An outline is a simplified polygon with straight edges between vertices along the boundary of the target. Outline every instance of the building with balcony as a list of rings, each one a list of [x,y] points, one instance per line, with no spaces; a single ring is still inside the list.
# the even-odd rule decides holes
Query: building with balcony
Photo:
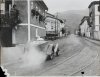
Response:
[[[65,25],[64,26],[64,21],[63,20],[58,18],[55,16],[51,14],[47,13],[46,18],[46,35],[47,37],[51,36],[55,37],[54,36],[60,37],[61,35],[61,30]]]
[[[44,2],[43,0],[21,0],[23,1],[17,0],[3,0],[1,5],[3,8],[2,7],[1,12],[2,14],[6,14],[7,11],[8,16],[10,16],[10,12],[12,8],[13,5],[16,5],[17,10],[18,8],[19,14],[19,18],[21,22],[14,27],[11,31],[10,34],[11,34],[10,39],[13,45],[14,44],[22,44],[26,43],[30,41],[33,41],[37,39],[37,37],[42,37],[46,36],[45,23],[45,15],[48,10],[48,8]]]
[[[90,23],[92,27],[92,35],[91,35],[93,39],[95,39],[100,40],[100,13],[99,9],[100,11],[99,4],[100,6],[100,1],[95,1],[91,2],[88,8],[89,8],[89,11]]]

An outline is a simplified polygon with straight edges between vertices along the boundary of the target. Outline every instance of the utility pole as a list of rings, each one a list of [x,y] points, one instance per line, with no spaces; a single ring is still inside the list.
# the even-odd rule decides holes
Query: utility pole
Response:
[[[56,37],[56,18],[55,20],[55,39]]]
[[[27,0],[28,7],[27,5],[28,9],[28,42],[30,42],[30,0]]]
[[[99,27],[100,25],[100,0],[99,0],[99,4],[98,8],[99,14]]]

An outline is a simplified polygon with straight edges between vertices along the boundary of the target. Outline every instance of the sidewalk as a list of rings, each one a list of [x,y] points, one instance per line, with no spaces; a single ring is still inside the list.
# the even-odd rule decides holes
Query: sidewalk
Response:
[[[1,65],[5,65],[3,66],[7,65],[18,62],[18,59],[23,55],[24,51],[23,52],[22,48],[18,47],[2,47],[1,52]]]
[[[83,38],[85,39],[99,46],[100,46],[100,41],[95,40],[88,38]]]

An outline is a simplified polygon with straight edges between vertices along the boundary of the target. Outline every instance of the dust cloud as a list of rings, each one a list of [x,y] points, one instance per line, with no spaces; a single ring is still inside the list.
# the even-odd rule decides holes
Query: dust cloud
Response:
[[[77,39],[76,35],[72,34],[67,38],[67,43],[68,43],[72,44],[70,43],[74,44],[78,45],[76,44],[80,44],[82,43],[78,40],[80,39]]]
[[[41,68],[46,59],[46,52],[45,54],[42,50],[41,52],[38,47],[34,45],[28,44],[25,46],[24,52],[24,56],[23,54],[22,59],[23,62],[22,67],[31,67],[35,69],[37,69]]]

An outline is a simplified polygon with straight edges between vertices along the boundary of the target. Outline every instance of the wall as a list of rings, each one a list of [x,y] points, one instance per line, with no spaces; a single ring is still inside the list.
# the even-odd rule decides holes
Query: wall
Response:
[[[49,18],[47,18],[46,21],[46,31],[55,31],[55,19]]]
[[[95,25],[95,31],[98,27],[98,30],[96,31],[100,31],[100,19],[99,15],[100,17],[100,12],[98,10],[98,6],[100,5],[95,5],[95,11],[94,9],[95,13],[95,21],[94,19]]]
[[[31,10],[34,9],[36,9],[39,13],[44,16],[45,9],[42,8],[44,7],[36,3],[38,2],[35,1],[31,1]],[[44,22],[39,22],[39,17],[36,18],[36,16],[32,16],[32,12],[31,14],[31,24],[37,25],[41,27],[44,27]],[[37,7],[38,8],[36,8],[36,7]]]
[[[30,34],[31,32],[30,36],[31,34],[31,41],[36,40],[36,28],[32,26],[31,27],[30,32],[31,30]]]
[[[41,38],[42,37],[46,36],[46,31],[43,29],[38,29],[38,34]]]
[[[94,38],[94,34],[95,24],[94,19],[95,21],[95,11],[94,13],[95,8],[94,5],[90,7],[89,10],[90,21],[92,27],[91,28],[91,38]],[[92,15],[90,15],[91,14],[92,12]]]
[[[93,32],[95,27],[95,21],[94,23],[95,15],[95,11],[94,13],[95,7],[93,6],[92,5],[89,9],[90,22],[92,27],[92,36],[93,38],[94,34]],[[90,13],[92,13],[91,17],[90,14]]]
[[[94,19],[95,24],[94,37],[94,39],[99,40],[100,40],[100,12],[98,10],[98,6],[100,5],[95,5],[95,11],[94,9],[95,13],[95,21]]]
[[[61,24],[59,20],[52,18],[47,18],[46,21],[46,31],[53,31],[54,33],[55,29],[57,32],[57,29],[59,33],[60,31],[62,27],[60,27],[64,25],[62,24]]]
[[[18,29],[16,31],[14,28],[12,33],[13,35],[13,44],[23,44],[27,42],[28,40],[28,27],[26,26],[18,26]]]
[[[87,35],[87,31],[89,26],[87,20],[86,20],[81,24],[80,29],[81,27],[81,34],[82,36]]]
[[[81,30],[81,35],[82,37],[85,33],[84,29],[84,25],[82,25],[84,24],[80,25],[80,30],[81,28],[80,32]]]
[[[13,44],[23,44],[27,42],[28,40],[28,26],[26,25],[18,25],[17,29],[15,30],[14,28],[13,30],[12,36],[13,35],[12,37],[13,41]],[[36,27],[32,26],[30,28],[30,37],[31,41],[32,41],[36,40],[36,37],[37,35],[41,37],[44,37],[46,34],[45,30],[43,29],[38,28],[40,25],[40,27],[44,27],[44,23],[43,22],[39,22],[39,17],[36,18],[36,16],[32,16],[32,14],[29,15],[31,15],[30,19],[30,23],[34,25],[39,26],[37,28],[39,29],[37,31],[38,31],[36,35],[36,31]],[[21,20],[21,23],[27,24],[28,23],[28,19],[27,8],[28,10],[27,5],[27,1],[25,0],[23,1],[15,1],[14,3],[16,4],[19,11],[20,16],[19,14],[19,16]],[[36,3],[33,1],[32,3],[31,1],[31,5],[30,9],[32,9],[36,6],[40,8],[41,8],[42,12],[43,11],[45,10],[40,7],[42,6],[40,6]]]
[[[12,46],[12,29],[8,27],[3,27],[0,31],[0,38],[1,44],[2,46],[7,47]]]
[[[95,39],[98,40],[100,40],[100,20],[99,15],[100,17],[100,12],[98,12],[98,5],[97,4],[92,6],[91,7],[89,10],[90,14],[92,11],[93,14],[91,18],[92,18],[92,32],[91,30],[92,34],[91,36]]]
[[[14,3],[16,4],[17,8],[19,11],[19,16],[21,20],[22,23],[27,23],[28,21],[27,8],[27,1],[25,0],[21,1],[15,1]]]

